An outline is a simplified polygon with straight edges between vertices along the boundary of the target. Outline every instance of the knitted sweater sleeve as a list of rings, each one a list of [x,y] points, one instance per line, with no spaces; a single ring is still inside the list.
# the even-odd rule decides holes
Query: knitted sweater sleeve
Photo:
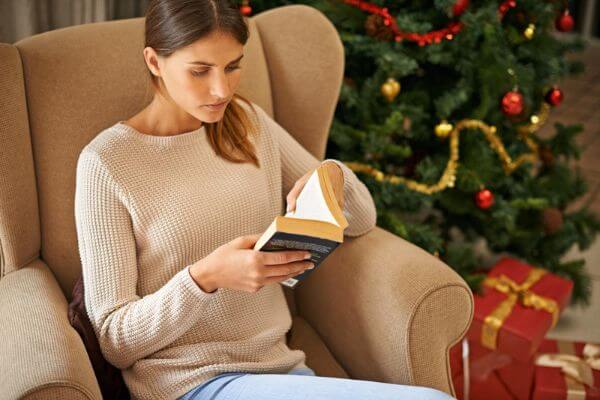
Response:
[[[341,161],[334,159],[327,159],[320,161],[295,140],[284,128],[275,121],[260,107],[256,107],[266,128],[274,137],[278,143],[282,172],[282,195],[285,199],[297,180],[310,170],[314,169],[322,163],[329,162],[334,162],[342,169],[344,181],[344,214],[349,223],[343,234],[349,236],[360,236],[371,230],[376,224],[377,215],[374,201],[366,185],[358,179],[354,172]]]
[[[76,172],[75,217],[78,242],[84,285],[84,301],[89,318],[97,337],[104,357],[112,364],[122,369],[172,343],[201,318],[204,310],[218,294],[204,292],[191,277],[188,266],[184,267],[163,286],[154,293],[141,297],[136,292],[137,275],[136,244],[129,211],[127,194],[112,177],[97,153],[83,149],[78,159]]]

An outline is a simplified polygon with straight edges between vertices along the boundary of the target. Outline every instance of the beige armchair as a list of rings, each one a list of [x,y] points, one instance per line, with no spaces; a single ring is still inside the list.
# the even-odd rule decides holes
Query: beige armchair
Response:
[[[143,47],[143,18],[76,26],[44,33],[10,44],[0,45],[0,398],[52,399],[101,398],[99,387],[83,343],[66,318],[73,285],[81,273],[74,219],[75,164],[80,150],[103,129],[136,113],[152,99],[141,51]],[[284,288],[294,323],[288,337],[290,347],[305,350],[308,364],[318,375],[427,386],[454,394],[449,368],[449,348],[463,336],[473,316],[473,299],[467,285],[452,269],[425,251],[378,227],[361,237],[349,238],[297,289]],[[244,72],[239,92],[261,106],[316,157],[322,160],[344,72],[343,46],[334,27],[318,10],[301,5],[291,5],[265,12],[248,19],[251,32],[243,61]]]

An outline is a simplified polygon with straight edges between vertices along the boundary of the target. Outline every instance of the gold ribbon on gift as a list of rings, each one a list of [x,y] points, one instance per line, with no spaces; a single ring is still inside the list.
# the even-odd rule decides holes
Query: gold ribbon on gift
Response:
[[[498,277],[488,277],[484,280],[483,284],[507,295],[506,299],[501,302],[490,314],[486,316],[482,327],[481,342],[484,347],[494,350],[497,348],[497,339],[498,333],[504,322],[518,302],[524,306],[546,311],[552,314],[552,328],[556,323],[560,312],[557,302],[550,298],[542,296],[531,291],[530,289],[547,271],[541,268],[532,268],[523,283],[519,284],[503,274]]]
[[[590,344],[586,344],[583,349],[583,358],[576,355],[574,344],[571,342],[561,341],[557,341],[559,353],[555,354],[549,353],[543,353],[536,356],[535,365],[560,368],[564,375],[567,388],[567,400],[584,400],[586,395],[584,385],[594,388],[594,383],[593,370],[600,370],[600,345]]]

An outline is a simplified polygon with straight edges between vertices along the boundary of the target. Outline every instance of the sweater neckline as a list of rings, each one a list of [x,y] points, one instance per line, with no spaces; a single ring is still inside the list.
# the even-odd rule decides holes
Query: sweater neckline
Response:
[[[115,125],[122,130],[131,134],[143,141],[151,144],[166,145],[190,144],[196,141],[198,137],[204,137],[206,133],[205,123],[204,122],[200,128],[175,135],[163,136],[145,134],[126,124],[124,120],[120,120]]]

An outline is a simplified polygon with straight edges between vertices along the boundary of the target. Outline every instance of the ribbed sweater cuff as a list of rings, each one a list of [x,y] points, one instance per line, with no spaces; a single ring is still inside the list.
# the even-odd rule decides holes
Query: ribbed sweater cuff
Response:
[[[202,289],[192,278],[190,269],[192,265],[185,266],[185,272],[182,272],[182,277],[181,282],[183,290],[185,290],[187,294],[199,300],[204,300],[216,296],[217,292],[221,289],[219,288],[212,292],[207,292]]]

